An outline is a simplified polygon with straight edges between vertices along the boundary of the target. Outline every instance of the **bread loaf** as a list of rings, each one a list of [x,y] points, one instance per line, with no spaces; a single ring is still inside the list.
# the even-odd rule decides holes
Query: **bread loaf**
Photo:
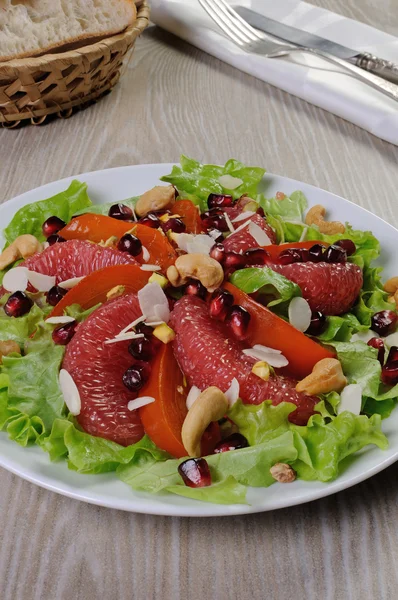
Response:
[[[0,61],[37,55],[52,51],[59,50],[64,46],[76,43],[84,44],[93,40],[121,32],[134,22],[136,15],[136,8],[133,0],[0,0]]]

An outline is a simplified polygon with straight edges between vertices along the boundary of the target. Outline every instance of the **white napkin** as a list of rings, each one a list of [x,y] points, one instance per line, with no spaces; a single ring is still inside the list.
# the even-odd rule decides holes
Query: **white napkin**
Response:
[[[345,74],[339,69],[321,59],[301,53],[288,58],[269,59],[245,52],[228,39],[202,8],[197,0],[151,0],[151,20],[156,24],[210,54],[239,69],[335,114],[387,141],[398,145],[398,103],[366,85]],[[240,4],[273,19],[342,44],[359,51],[368,51],[378,56],[398,63],[398,39],[369,26],[299,0],[227,0],[231,5]]]

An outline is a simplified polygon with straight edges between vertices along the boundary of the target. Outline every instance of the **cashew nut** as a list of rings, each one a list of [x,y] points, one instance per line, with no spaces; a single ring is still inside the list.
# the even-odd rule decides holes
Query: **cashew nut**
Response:
[[[27,258],[41,251],[42,249],[42,245],[37,238],[29,234],[24,234],[15,239],[0,255],[0,270],[1,270],[12,264],[17,260],[21,258]]]
[[[181,434],[183,444],[189,456],[196,457],[201,457],[201,439],[204,432],[211,422],[217,421],[223,417],[227,411],[229,406],[228,401],[224,393],[218,387],[212,386],[202,392],[198,397],[188,412],[183,424]]]
[[[324,219],[326,212],[326,208],[321,205],[316,205],[308,211],[304,222],[308,225],[316,225],[321,233],[331,235],[329,234],[344,233],[345,231],[345,226],[341,222],[335,221],[327,221]]]
[[[207,255],[198,253],[180,255],[176,260],[174,265],[169,267],[167,271],[167,276],[170,282],[174,287],[178,287],[187,283],[190,278],[198,280],[211,292],[221,285],[224,279],[224,272],[219,262]]]
[[[136,214],[141,217],[144,216],[150,212],[162,210],[172,206],[174,204],[176,196],[176,191],[173,185],[167,186],[156,186],[142,195],[139,199],[135,207]]]
[[[20,353],[20,348],[18,344],[14,341],[12,340],[7,340],[3,341],[0,341],[0,365],[2,362],[2,357],[7,356],[12,353]]]
[[[293,468],[289,465],[285,463],[277,463],[271,467],[270,472],[272,476],[277,481],[281,483],[290,483],[296,479],[296,473]]]
[[[316,363],[313,368],[312,373],[296,384],[296,391],[305,393],[309,395],[316,395],[333,391],[340,392],[347,384],[347,380],[343,373],[341,365],[337,359],[331,358],[325,358]]]

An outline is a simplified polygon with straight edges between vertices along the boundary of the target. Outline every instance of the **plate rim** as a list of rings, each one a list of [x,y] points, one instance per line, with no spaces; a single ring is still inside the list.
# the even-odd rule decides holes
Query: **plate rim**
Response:
[[[241,504],[224,505],[200,502],[188,499],[187,505],[181,506],[173,504],[149,505],[142,498],[132,497],[128,500],[121,499],[116,502],[111,498],[101,498],[100,494],[88,492],[83,489],[73,490],[68,489],[69,485],[59,479],[55,484],[42,479],[28,467],[20,465],[0,452],[0,466],[23,479],[40,487],[64,496],[98,506],[142,514],[165,516],[196,517],[213,517],[252,514],[296,506],[326,497],[349,488],[360,483],[382,471],[398,460],[398,445],[396,450],[376,464],[353,476],[346,480],[337,479],[329,483],[324,483],[321,489],[310,491],[298,499],[284,494],[278,495],[278,501],[268,506],[245,505]],[[180,163],[143,163],[145,164],[126,165],[90,171],[54,180],[43,185],[26,191],[0,204],[0,217],[4,206],[9,207],[22,201],[33,192],[43,191],[43,200],[47,190],[57,185],[66,184],[74,179],[80,179],[90,184],[88,180],[94,178],[100,174],[110,174],[114,176],[116,172],[155,168],[169,169]],[[398,236],[398,229],[371,211],[339,195],[314,185],[281,175],[269,172],[265,172],[263,179],[268,183],[272,183],[275,178],[282,179],[284,183],[294,186],[298,189],[303,186],[315,193],[321,192],[355,207],[361,211],[391,230]],[[150,495],[154,499],[162,499],[162,495]],[[10,440],[5,439],[6,443],[16,444]],[[202,513],[200,508],[205,506],[206,510]],[[6,436],[6,432],[0,432],[2,436]],[[255,488],[263,489],[265,494],[268,488]],[[375,447],[375,451],[384,452]],[[22,206],[31,202],[27,200]],[[304,482],[309,484],[313,482]]]

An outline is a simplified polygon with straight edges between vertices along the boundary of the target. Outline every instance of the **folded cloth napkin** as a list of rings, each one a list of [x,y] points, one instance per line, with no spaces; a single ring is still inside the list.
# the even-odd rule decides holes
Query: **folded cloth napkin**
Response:
[[[321,59],[304,53],[285,58],[269,59],[245,52],[228,39],[207,14],[197,0],[151,0],[151,20],[156,24],[208,53],[237,68],[352,122],[375,135],[398,146],[398,103],[350,76]],[[369,26],[299,0],[227,0],[231,5],[239,4],[286,24],[313,33],[362,52],[368,51],[378,56],[398,63],[398,39]]]

